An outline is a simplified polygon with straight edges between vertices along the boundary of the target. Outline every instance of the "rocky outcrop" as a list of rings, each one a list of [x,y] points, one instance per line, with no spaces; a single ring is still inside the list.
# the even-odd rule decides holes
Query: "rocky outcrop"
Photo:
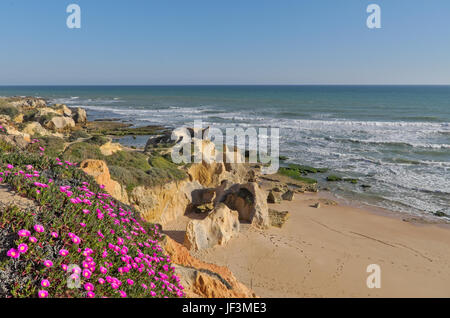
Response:
[[[86,111],[82,108],[78,107],[72,111],[72,117],[76,124],[83,124],[87,122],[87,115]]]
[[[282,202],[281,201],[281,197],[280,192],[276,192],[272,190],[270,190],[268,195],[267,198],[267,202],[273,204]]]
[[[62,116],[71,117],[72,115],[72,111],[64,104],[55,104],[54,106],[53,104],[53,109],[54,109],[56,113]]]
[[[264,229],[269,227],[270,222],[268,213],[267,198],[264,191],[259,188],[258,184],[254,182],[243,184],[236,184],[226,189],[227,184],[225,181],[219,189],[218,187],[217,202],[224,202],[230,209],[238,211],[240,220],[248,222],[256,227]]]
[[[282,199],[288,201],[292,201],[294,196],[294,192],[291,190],[287,190],[286,192],[281,195]]]
[[[225,204],[221,203],[209,213],[207,217],[202,220],[191,220],[187,225],[184,244],[188,249],[195,250],[205,249],[219,245],[225,245],[231,238],[239,233],[239,215],[237,211],[230,210]]]
[[[230,270],[226,267],[203,262],[193,257],[185,247],[166,236],[162,241],[161,245],[170,257],[172,262],[176,265],[176,273],[180,276],[182,285],[185,287],[186,296],[190,298],[252,298],[256,297],[255,293],[237,280]]]
[[[52,108],[48,107],[44,107],[44,108],[37,109],[39,110],[34,114],[34,120],[38,121],[42,123],[43,123],[44,119],[46,119],[52,116],[56,116],[59,114]]]
[[[26,109],[31,108],[35,108],[46,107],[46,104],[47,105],[45,100],[41,98],[29,97],[12,97],[6,99],[8,100],[10,105],[13,106],[20,108]]]
[[[163,224],[175,220],[180,216],[183,215],[190,206],[192,201],[192,193],[196,190],[203,188],[201,184],[195,181],[182,180],[180,181],[173,181],[165,184],[148,187],[138,186],[132,190],[129,197],[129,201],[141,214],[144,219],[150,222],[157,222]]]
[[[128,204],[128,197],[127,193],[123,188],[118,182],[111,179],[109,169],[105,162],[100,160],[93,160],[89,159],[81,162],[80,167],[84,172],[93,177],[99,185],[103,185],[106,192],[116,199],[124,203]]]
[[[75,127],[75,123],[73,119],[69,117],[55,116],[45,123],[45,126],[49,129],[51,129],[57,131],[63,131],[68,130],[74,127]]]
[[[24,129],[21,131],[24,133],[26,133],[32,136],[36,135],[47,136],[51,134],[44,128],[43,128],[39,122],[31,122],[26,124]]]
[[[109,156],[123,149],[121,145],[118,143],[113,143],[109,141],[108,141],[99,148],[101,152],[104,156]]]

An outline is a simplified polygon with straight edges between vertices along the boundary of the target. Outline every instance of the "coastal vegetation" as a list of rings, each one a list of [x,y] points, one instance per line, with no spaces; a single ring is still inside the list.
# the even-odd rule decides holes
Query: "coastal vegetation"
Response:
[[[73,163],[53,156],[53,152],[47,155],[47,150],[39,140],[34,139],[28,150],[10,149],[5,141],[0,146],[0,182],[7,184],[19,194],[31,200],[35,205],[31,208],[23,208],[15,205],[3,206],[0,218],[0,278],[0,297],[183,297],[183,289],[175,273],[169,257],[165,255],[159,243],[163,236],[158,225],[144,222],[133,208],[122,204],[103,191],[103,186],[97,184],[93,178],[87,175]],[[145,166],[143,157],[133,156],[131,162],[137,166]],[[114,157],[115,162],[121,163],[131,158],[120,154]],[[0,125],[0,134],[6,135],[5,129]],[[77,288],[67,288],[68,282]]]

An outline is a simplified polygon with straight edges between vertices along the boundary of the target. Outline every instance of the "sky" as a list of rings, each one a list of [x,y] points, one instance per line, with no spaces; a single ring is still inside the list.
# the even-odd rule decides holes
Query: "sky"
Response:
[[[443,0],[248,0],[46,0],[0,0],[0,85],[121,85],[276,84],[450,84],[450,1]],[[381,7],[381,29],[370,29],[366,26],[367,6],[374,3]],[[81,29],[68,29],[66,7],[73,2],[81,7]]]

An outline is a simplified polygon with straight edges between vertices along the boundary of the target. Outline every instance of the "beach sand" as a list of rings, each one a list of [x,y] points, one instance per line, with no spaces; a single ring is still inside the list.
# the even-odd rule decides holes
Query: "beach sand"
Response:
[[[319,209],[310,206],[321,199],[324,203],[324,194],[296,194],[293,201],[284,201],[279,204],[269,204],[269,207],[280,211],[286,210],[290,212],[290,217],[281,229],[273,227],[264,231],[255,229],[246,224],[241,224],[241,232],[226,245],[191,253],[202,260],[228,267],[240,281],[253,289],[258,296],[265,297],[450,297],[450,230],[441,225],[431,224],[416,224],[404,221],[398,217],[391,217],[360,208],[343,205],[327,205],[322,203]],[[381,288],[368,289],[366,282],[369,275],[366,271],[369,264],[378,264],[381,269]],[[185,226],[189,218],[185,216],[176,222],[165,226],[167,233],[179,242],[183,239]]]

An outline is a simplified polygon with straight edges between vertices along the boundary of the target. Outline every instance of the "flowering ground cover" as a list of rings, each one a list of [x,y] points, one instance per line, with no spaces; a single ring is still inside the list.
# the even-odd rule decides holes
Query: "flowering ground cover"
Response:
[[[38,140],[34,140],[27,151],[16,151],[0,145],[0,183],[6,183],[21,195],[34,200],[37,204],[35,209],[22,209],[16,206],[0,207],[0,297],[170,297],[183,297],[183,287],[175,273],[169,257],[165,255],[158,242],[162,235],[158,225],[146,223],[140,219],[137,212],[132,208],[122,204],[103,191],[103,186],[96,184],[92,178],[76,167],[76,164],[47,155]],[[5,134],[4,128],[0,126],[0,134]]]

